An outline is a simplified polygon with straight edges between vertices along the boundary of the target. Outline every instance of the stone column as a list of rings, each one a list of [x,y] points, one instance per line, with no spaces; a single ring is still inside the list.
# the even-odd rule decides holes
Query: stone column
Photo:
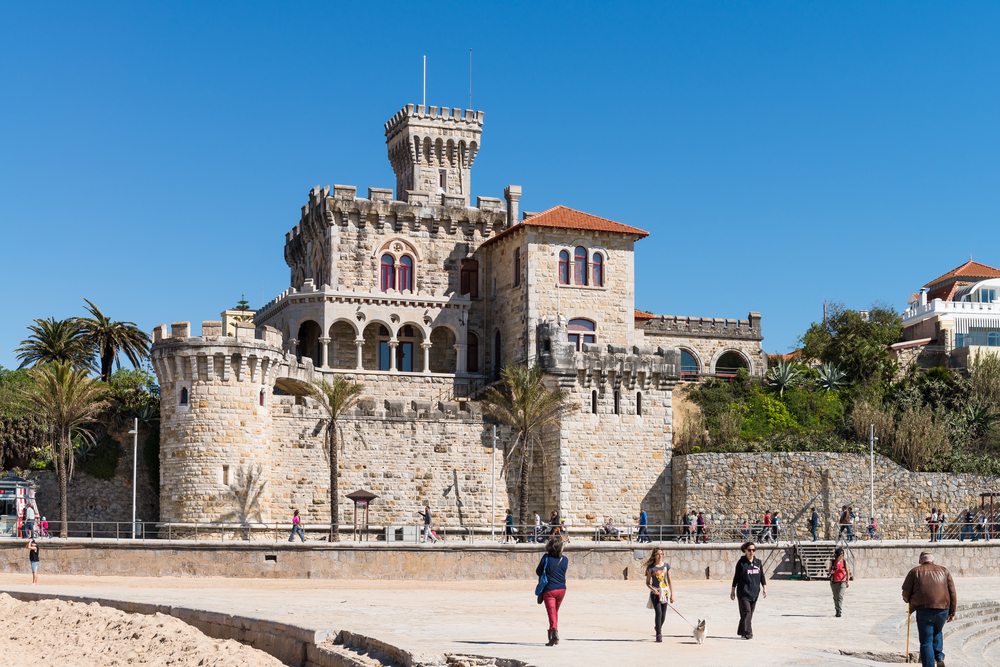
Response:
[[[319,367],[322,369],[328,368],[328,348],[331,338],[325,337],[318,338],[318,343],[320,346],[320,363]]]
[[[356,350],[356,370],[360,371],[363,370],[363,352],[364,338],[355,338]]]
[[[432,343],[428,342],[422,342],[421,346],[423,350],[423,374],[430,374],[429,364],[430,356],[430,352],[432,347]]]
[[[453,346],[456,351],[456,374],[461,375],[466,374],[466,358],[465,354],[466,344],[457,343]]]
[[[396,349],[398,345],[398,341],[391,340],[387,343],[390,349],[390,372],[396,372]]]

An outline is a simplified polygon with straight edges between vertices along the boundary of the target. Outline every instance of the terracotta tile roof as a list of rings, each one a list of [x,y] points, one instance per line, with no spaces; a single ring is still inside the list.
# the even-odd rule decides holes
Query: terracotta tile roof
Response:
[[[973,284],[972,282],[960,281],[955,281],[955,282],[938,287],[929,291],[927,297],[928,302],[932,301],[935,299],[941,299],[944,301],[951,301],[956,291],[961,287]]]
[[[635,236],[641,238],[648,236],[649,232],[613,221],[559,205],[528,218],[483,242],[484,246],[496,241],[521,229],[531,226],[609,232]]]
[[[948,279],[961,277],[982,279],[1000,277],[1000,269],[998,269],[976,262],[970,260],[964,264],[941,276],[927,283],[924,287],[930,287]]]
[[[654,319],[658,316],[651,313],[634,309],[634,319],[637,321],[644,321]]]

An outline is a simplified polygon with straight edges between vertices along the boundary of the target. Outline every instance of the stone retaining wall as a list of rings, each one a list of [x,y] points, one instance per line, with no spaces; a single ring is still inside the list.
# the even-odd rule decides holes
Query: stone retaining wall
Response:
[[[41,541],[41,573],[96,576],[203,576],[340,579],[404,578],[422,580],[535,580],[534,569],[541,555],[541,547],[504,548],[497,546],[424,547],[391,546],[371,548],[347,544],[340,546],[279,543],[264,546],[258,543],[233,544],[204,541],[199,543],[131,544],[85,540]],[[650,554],[649,544],[641,548],[575,542],[566,547],[570,579],[618,579],[642,577],[642,563]],[[735,545],[671,545],[663,547],[675,579],[730,578],[741,554]],[[916,564],[922,543],[859,545],[853,548],[856,578],[901,577]],[[1000,543],[955,543],[933,548],[938,563],[950,569],[955,576],[977,577],[1000,576]],[[790,546],[759,545],[758,552],[770,576],[787,577],[795,572],[794,553]],[[0,542],[0,572],[30,574],[22,539]]]
[[[759,523],[767,510],[780,511],[786,526],[794,522],[803,536],[806,532],[806,523],[812,507],[816,507],[823,523],[823,537],[832,538],[837,530],[836,523],[842,505],[853,506],[857,515],[855,532],[861,532],[870,514],[870,484],[869,457],[865,455],[818,452],[787,453],[693,454],[673,458],[673,509],[676,522],[685,510],[704,511],[710,524],[741,525],[745,518]],[[997,478],[971,474],[913,473],[884,457],[876,456],[874,469],[875,511],[883,537],[905,537],[895,534],[893,524],[910,524],[910,536],[934,507],[945,511],[950,522],[968,507],[979,508],[981,492],[998,489]]]

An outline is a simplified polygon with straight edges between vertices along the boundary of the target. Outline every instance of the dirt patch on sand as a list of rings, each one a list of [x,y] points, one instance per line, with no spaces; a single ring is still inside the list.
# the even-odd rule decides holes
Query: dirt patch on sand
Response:
[[[0,592],[0,638],[4,639],[3,664],[71,665],[75,667],[124,667],[130,665],[177,667],[283,667],[283,663],[268,654],[235,641],[213,639],[179,619],[161,614],[150,615],[130,614],[94,603],[86,604],[54,600],[22,602]]]

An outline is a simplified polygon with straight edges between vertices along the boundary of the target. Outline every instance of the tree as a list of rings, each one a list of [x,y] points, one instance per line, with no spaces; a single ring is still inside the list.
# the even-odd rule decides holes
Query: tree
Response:
[[[84,299],[92,316],[88,318],[79,318],[79,322],[85,332],[85,340],[100,357],[101,367],[101,379],[105,382],[110,382],[113,364],[117,363],[120,369],[119,351],[126,355],[134,367],[138,368],[141,361],[149,358],[150,337],[132,322],[114,321],[107,317],[90,300]]]
[[[60,537],[67,537],[68,504],[67,493],[68,480],[73,474],[74,458],[71,441],[74,434],[81,436],[86,440],[93,441],[93,434],[85,427],[108,405],[103,399],[106,385],[89,377],[86,370],[74,367],[70,361],[38,367],[32,370],[32,385],[24,391],[25,400],[51,425],[52,436],[55,440],[55,460],[57,477],[60,489],[61,519]]]
[[[364,399],[361,395],[364,390],[364,384],[352,382],[338,374],[334,374],[332,383],[324,379],[314,380],[310,386],[310,393],[324,409],[327,415],[326,436],[330,469],[331,534],[330,541],[339,541],[339,510],[338,487],[339,476],[338,463],[338,435],[340,430],[339,421],[347,411],[354,407]]]
[[[20,347],[15,350],[17,358],[21,360],[20,368],[53,362],[58,363],[69,362],[78,368],[92,370],[93,349],[86,339],[86,332],[80,322],[74,318],[59,320],[52,318],[35,319],[33,325],[27,327],[33,334],[21,342]]]
[[[237,327],[237,323],[244,322],[253,322],[253,317],[244,313],[250,310],[249,302],[245,299],[245,295],[241,295],[241,299],[234,308],[234,310],[241,311],[242,314],[232,317],[232,322],[229,326],[235,331]],[[234,336],[235,334],[227,331],[227,336]]]
[[[813,323],[801,339],[803,357],[836,364],[842,368],[854,383],[863,383],[871,378],[889,382],[895,374],[897,365],[889,355],[888,346],[902,341],[902,319],[891,306],[877,303],[864,312],[847,309],[843,304],[835,303],[829,307],[826,320],[821,323]]]
[[[548,389],[545,384],[542,369],[538,364],[532,367],[510,364],[501,371],[502,387],[498,389],[490,386],[483,399],[483,410],[510,426],[515,437],[514,443],[505,455],[501,475],[508,476],[512,465],[516,465],[518,472],[518,522],[522,527],[527,524],[527,511],[528,481],[534,456],[540,448],[542,432],[545,428],[558,425],[563,417],[573,412],[576,408],[568,404],[565,392],[561,388]]]
[[[47,426],[24,399],[23,391],[32,384],[29,370],[7,370],[0,367],[0,471],[4,470],[5,463],[9,460],[21,461],[30,460],[33,454],[43,456],[48,442]]]

